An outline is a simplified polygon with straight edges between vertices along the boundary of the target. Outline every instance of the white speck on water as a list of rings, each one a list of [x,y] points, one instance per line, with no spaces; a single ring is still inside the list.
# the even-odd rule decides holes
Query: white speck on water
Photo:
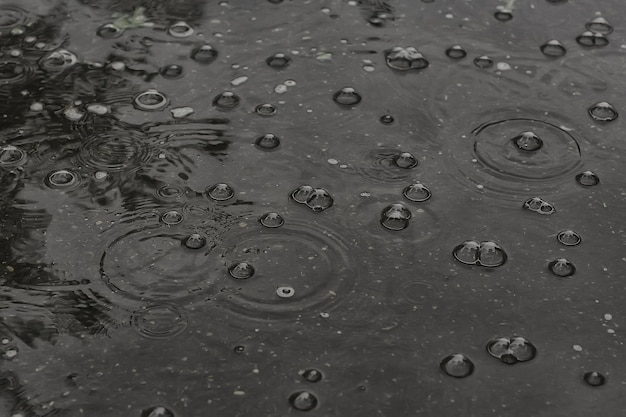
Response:
[[[111,68],[115,70],[120,71],[125,69],[125,63],[120,61],[116,61],[111,63]]]
[[[329,318],[330,316],[330,314],[326,312],[320,312],[320,317],[325,318]]]
[[[248,77],[246,76],[239,76],[230,81],[230,84],[234,86],[238,86],[244,83],[248,80]]]
[[[574,351],[581,352],[583,350],[582,346],[578,345],[573,345],[572,347]]]
[[[289,80],[285,80],[284,83],[287,87],[292,87],[296,85],[296,81],[291,79],[287,79]]]
[[[605,314],[604,315],[604,319],[608,321],[608,320],[612,320],[613,316],[611,314],[607,313]]]
[[[284,84],[279,84],[274,87],[274,92],[278,94],[282,94],[287,92],[287,86]]]
[[[32,111],[39,111],[43,110],[43,103],[39,102],[35,102],[31,104],[30,109]]]
[[[78,108],[72,106],[65,109],[63,113],[66,118],[71,121],[79,121],[84,115],[84,113],[77,109]]]
[[[331,158],[327,160],[328,163],[332,165],[336,165],[338,164],[338,160]]]
[[[110,108],[107,106],[102,104],[94,103],[93,104],[89,104],[86,109],[90,112],[99,115],[104,115],[110,112]]]
[[[449,19],[453,19],[454,17],[454,15],[450,13],[447,13],[445,16],[445,18]]]
[[[615,330],[613,329],[607,329],[607,333],[612,334],[616,333],[615,332]]]
[[[177,118],[183,118],[188,116],[194,113],[194,109],[191,107],[177,107],[179,108],[174,108],[170,110],[172,117]]]
[[[499,70],[504,71],[511,70],[511,65],[505,62],[499,62],[496,64],[496,68]]]

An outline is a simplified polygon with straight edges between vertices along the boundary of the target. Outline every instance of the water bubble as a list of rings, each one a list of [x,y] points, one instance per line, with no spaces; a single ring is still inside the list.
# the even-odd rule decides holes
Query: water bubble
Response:
[[[587,170],[575,176],[576,180],[580,185],[585,186],[594,186],[598,184],[599,184],[600,180],[598,176],[594,172]]]
[[[573,263],[568,260],[564,258],[557,258],[549,263],[548,266],[549,270],[555,275],[561,277],[567,277],[571,276],[575,274],[576,269]]]
[[[44,181],[47,186],[51,188],[67,188],[77,184],[80,180],[79,176],[76,172],[69,170],[61,169],[63,170],[59,170],[51,172],[47,175]]]
[[[184,218],[183,214],[178,211],[174,210],[170,210],[162,214],[161,218],[161,222],[167,225],[176,225],[181,223],[185,219]]]
[[[453,250],[453,255],[455,259],[462,263],[470,265],[474,265],[478,263],[480,246],[480,242],[473,240],[468,240],[456,246]]]
[[[410,169],[415,167],[418,165],[418,161],[411,153],[407,152],[402,152],[396,156],[393,161],[395,165],[401,168],[406,169]]]
[[[445,374],[457,378],[463,378],[468,376],[472,374],[474,370],[474,365],[472,361],[466,356],[457,352],[456,354],[452,354],[444,358],[440,363],[440,367]]]
[[[322,378],[323,376],[321,372],[315,369],[306,369],[302,374],[302,376],[306,381],[314,383],[319,382]]]
[[[576,42],[583,46],[594,47],[601,47],[605,46],[609,44],[609,40],[604,34],[600,33],[596,33],[589,31],[585,31],[580,35],[576,37]]]
[[[557,240],[562,244],[568,246],[575,246],[581,243],[582,239],[580,235],[576,232],[572,230],[563,230],[557,234]]]
[[[183,73],[183,67],[179,65],[175,64],[170,64],[172,65],[167,65],[160,68],[159,71],[162,77],[170,79],[176,79],[182,77]]]
[[[494,17],[498,20],[504,22],[509,21],[513,19],[513,15],[511,10],[501,6],[498,8],[494,14]]]
[[[218,51],[208,44],[204,44],[204,45],[194,48],[191,53],[191,58],[195,61],[199,63],[206,64],[212,63],[216,59],[218,55]]]
[[[287,67],[290,63],[291,62],[291,58],[283,53],[275,53],[275,54],[267,58],[266,61],[267,65],[273,68],[275,68],[279,69]]]
[[[266,104],[261,104],[257,106],[256,105],[255,112],[258,114],[265,117],[269,117],[274,116],[277,112],[277,110],[275,106],[271,104],[265,103]]]
[[[212,103],[214,107],[215,107],[219,110],[229,110],[233,109],[238,106],[240,102],[240,98],[232,92],[228,91],[225,91],[214,98]]]
[[[474,59],[474,64],[479,68],[483,69],[487,69],[493,66],[493,61],[490,57],[486,56],[479,56]]]
[[[289,398],[289,402],[293,408],[302,411],[307,411],[311,410],[317,406],[318,400],[313,394],[306,391],[301,391],[292,394]]]
[[[598,372],[594,371],[590,371],[585,373],[584,372],[583,378],[584,382],[589,385],[595,387],[601,386],[605,384],[606,383],[606,379],[604,375]]]
[[[0,167],[12,167],[20,165],[25,162],[26,158],[26,153],[22,150],[16,147],[11,145],[0,147]]]
[[[289,298],[294,296],[295,295],[295,291],[293,287],[287,286],[281,286],[277,288],[276,293],[279,297],[284,298]]]
[[[531,152],[539,150],[543,145],[543,140],[533,132],[529,131],[522,132],[513,138],[512,141],[518,149]]]
[[[384,208],[382,212],[380,221],[381,225],[387,229],[395,231],[399,231],[404,229],[408,227],[410,218],[412,217],[412,215],[408,208],[401,203],[394,203]]]
[[[228,269],[229,274],[236,279],[248,279],[254,275],[255,271],[252,265],[247,262],[239,262],[231,265]]]
[[[613,121],[618,118],[618,113],[612,105],[607,102],[599,102],[590,107],[588,110],[589,115],[596,121],[607,122]]]
[[[235,353],[241,354],[245,352],[245,346],[241,345],[238,345],[234,347],[233,350]]]
[[[467,53],[464,48],[460,45],[452,45],[451,47],[447,48],[445,52],[448,57],[454,59],[461,59],[466,57]]]
[[[431,198],[432,194],[430,190],[424,185],[418,182],[408,186],[404,188],[403,192],[403,196],[409,200],[415,202],[423,202]]]
[[[356,105],[361,102],[362,98],[360,94],[352,87],[345,87],[338,91],[333,94],[333,99],[336,103],[347,106],[352,106]]]
[[[208,197],[214,200],[219,202],[226,201],[234,197],[235,193],[234,189],[230,185],[223,183],[220,183],[207,187],[205,191]]]
[[[485,241],[480,243],[480,246],[478,254],[478,264],[485,267],[497,267],[503,265],[507,259],[507,255],[505,251],[496,243],[492,241]]]
[[[142,417],[175,417],[175,415],[172,411],[165,407],[161,406],[155,406],[149,408],[142,411],[141,416]]]
[[[139,94],[133,99],[134,107],[140,110],[147,111],[157,111],[163,109],[167,105],[168,101],[166,96],[158,91],[154,89],[148,89],[148,90]]]
[[[390,50],[385,51],[386,57],[386,62],[389,67],[395,70],[403,71],[412,70],[418,70],[423,69],[429,66],[429,62],[424,57],[415,47],[395,47]]]
[[[395,121],[394,117],[390,115],[387,114],[380,117],[380,122],[385,125],[390,125],[394,123]]]
[[[124,33],[123,29],[111,23],[108,23],[101,26],[97,30],[97,35],[103,38],[108,39],[116,38],[120,36]]]
[[[302,204],[306,204],[308,198],[315,192],[315,188],[309,185],[300,185],[294,190],[290,193],[290,197],[296,202]]]
[[[316,188],[309,196],[306,200],[306,206],[315,211],[321,211],[325,210],[329,208],[334,204],[334,200],[328,191],[322,188]]]
[[[164,304],[152,304],[132,314],[132,324],[134,328],[141,336],[152,339],[170,339],[180,334],[187,328],[188,320],[183,311],[174,305]]]
[[[565,55],[567,51],[565,47],[557,40],[550,40],[540,46],[540,49],[543,54],[550,57],[561,57]]]
[[[174,185],[167,184],[163,184],[155,190],[155,194],[157,198],[165,200],[171,200],[179,198],[184,195],[184,191],[181,187]]]
[[[499,337],[492,339],[487,343],[486,348],[490,355],[499,359],[504,363],[511,365],[520,362],[530,361],[536,356],[537,352],[536,348],[532,342],[525,338],[520,336],[515,336],[510,338],[506,337]]]
[[[193,28],[184,21],[180,21],[171,25],[168,30],[169,35],[174,36],[172,37],[182,38],[191,36],[194,32]]]
[[[207,243],[207,238],[199,233],[193,233],[183,238],[183,245],[190,249],[199,249],[204,247]]]
[[[79,61],[76,55],[65,49],[61,48],[56,50],[55,50],[48,53],[41,58],[39,62],[39,65],[41,69],[47,72],[60,72],[75,65]]]
[[[262,150],[269,151],[277,149],[280,145],[280,139],[273,134],[267,133],[262,136],[258,137],[255,141],[255,146]]]
[[[262,225],[268,228],[277,228],[283,226],[285,222],[283,217],[279,213],[273,212],[268,212],[263,215],[259,220]]]
[[[556,211],[555,207],[551,204],[538,197],[533,197],[525,201],[522,208],[544,215],[548,215],[552,214]]]
[[[611,24],[602,16],[598,16],[585,24],[585,28],[589,31],[606,35],[612,32],[613,28]]]

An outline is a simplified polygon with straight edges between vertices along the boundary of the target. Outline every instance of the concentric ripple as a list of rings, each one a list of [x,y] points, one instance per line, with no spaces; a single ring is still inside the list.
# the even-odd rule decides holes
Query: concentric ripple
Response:
[[[335,165],[340,172],[350,174],[356,174],[374,183],[408,183],[413,179],[418,161],[415,157],[416,153],[403,152],[389,148],[378,148],[369,151],[355,159],[353,163],[346,161],[342,161],[337,165]]]
[[[126,130],[124,131],[111,131],[97,134],[86,138],[83,142],[78,155],[79,163],[84,166],[90,168],[110,172],[117,172],[135,169],[152,160],[154,153],[150,146],[145,143],[145,138],[141,135],[135,132]]]
[[[23,34],[25,30],[35,22],[34,16],[19,7],[11,6],[0,6],[0,36],[19,35]]]
[[[162,303],[160,304],[152,304],[144,307],[133,314],[132,321],[133,327],[141,336],[152,339],[167,339],[172,338],[180,334],[187,328],[188,322],[186,315],[182,309],[174,305]]]
[[[0,85],[22,85],[28,83],[35,73],[35,69],[33,65],[27,61],[16,58],[5,58],[0,60]]]

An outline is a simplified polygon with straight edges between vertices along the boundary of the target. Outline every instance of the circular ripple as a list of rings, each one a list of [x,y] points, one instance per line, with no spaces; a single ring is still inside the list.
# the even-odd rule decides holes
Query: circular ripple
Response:
[[[78,155],[79,163],[84,166],[98,170],[107,171],[122,171],[136,169],[151,161],[153,156],[153,150],[144,142],[145,138],[135,132],[129,131],[110,131],[87,137],[83,142]]]
[[[141,336],[152,339],[167,339],[172,338],[180,334],[187,328],[188,320],[186,316],[182,310],[174,305],[164,304],[154,304],[145,307],[141,310],[135,312],[132,317],[132,321],[133,327]]]
[[[22,34],[25,29],[34,23],[33,15],[20,8],[13,6],[0,6],[0,36]]]
[[[26,61],[15,58],[6,58],[4,59],[0,59],[0,85],[20,85],[25,84],[32,78],[35,73],[35,69],[33,65]]]
[[[340,164],[339,166],[335,165],[339,172],[358,175],[369,181],[376,183],[403,183],[410,182],[413,178],[415,174],[415,167],[418,163],[418,159],[413,159],[413,166],[405,167],[398,165],[397,161],[400,155],[406,154],[390,148],[377,148],[358,156],[353,163]],[[404,157],[402,162],[406,162]]]

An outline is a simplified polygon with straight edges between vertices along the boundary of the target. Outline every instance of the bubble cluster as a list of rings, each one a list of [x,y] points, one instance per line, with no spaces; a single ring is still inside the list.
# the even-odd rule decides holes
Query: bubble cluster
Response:
[[[512,337],[499,337],[492,339],[487,343],[486,348],[490,355],[501,360],[504,364],[512,365],[521,362],[531,361],[537,355],[537,348],[527,339],[520,336],[514,336]]]
[[[473,363],[468,357],[463,354],[459,353],[447,355],[440,363],[440,367],[445,374],[452,377],[458,378],[462,378],[466,377],[470,375],[474,372],[475,367]]]
[[[385,207],[382,211],[380,220],[380,224],[388,230],[398,231],[406,229],[409,225],[409,222],[412,216],[410,211],[403,203],[395,203]]]
[[[586,31],[576,37],[577,43],[583,46],[592,47],[603,47],[609,44],[608,38],[603,34],[590,31]]]
[[[175,417],[175,414],[169,409],[163,406],[153,406],[142,411],[141,416],[142,417]]]
[[[277,228],[282,226],[286,223],[284,219],[279,213],[273,212],[268,212],[259,218],[259,222],[265,227],[270,228]]]
[[[65,189],[72,188],[80,183],[80,177],[75,171],[69,170],[62,169],[62,170],[53,171],[48,174],[45,179],[44,182],[48,187],[56,189]]]
[[[150,89],[137,95],[133,100],[133,104],[137,109],[145,111],[155,111],[162,110],[168,104],[168,100],[166,96],[162,93],[154,89]]]
[[[241,100],[239,96],[230,91],[226,91],[221,93],[215,97],[212,102],[212,105],[219,110],[226,111],[231,110],[235,108],[239,105]]]
[[[466,57],[467,53],[465,49],[460,45],[453,45],[446,49],[445,53],[449,58],[456,59],[461,59]]]
[[[566,246],[575,246],[581,243],[582,239],[580,235],[576,232],[572,230],[562,230],[557,235],[557,241],[562,244]]]
[[[202,64],[209,64],[216,60],[218,55],[218,51],[208,44],[204,44],[193,49],[191,53],[191,58],[195,61]]]
[[[255,271],[252,265],[247,262],[238,262],[230,265],[228,271],[231,277],[242,280],[250,278],[254,275]]]
[[[512,137],[512,141],[518,149],[531,152],[539,150],[543,145],[543,140],[532,131],[521,132],[521,133],[513,138]]]
[[[392,69],[402,71],[423,69],[429,66],[429,62],[424,57],[415,47],[408,47],[404,48],[398,46],[386,51],[385,52],[387,65]]]
[[[329,208],[334,204],[334,200],[328,191],[322,188],[316,188],[309,185],[300,185],[290,193],[291,199],[297,203],[305,205],[312,210],[318,212],[323,211]]]
[[[354,106],[360,103],[362,99],[361,95],[352,87],[344,87],[333,94],[333,100],[337,103],[341,105],[348,106]]]
[[[418,161],[415,156],[408,152],[402,152],[394,157],[393,161],[396,166],[400,168],[406,169],[410,169],[415,167],[418,165]]]
[[[544,215],[548,215],[552,214],[556,212],[556,208],[551,204],[538,197],[534,197],[526,200],[523,204],[524,209]]]
[[[548,263],[548,269],[555,275],[561,277],[568,277],[574,275],[576,271],[576,268],[572,262],[567,259],[563,258],[558,258]]]
[[[587,170],[577,175],[576,176],[575,178],[578,183],[579,184],[586,187],[593,186],[594,186],[600,183],[600,180],[598,176],[592,171]]]
[[[275,53],[275,54],[267,58],[266,61],[267,65],[273,68],[280,69],[287,67],[290,63],[291,62],[291,58],[290,57],[283,53]]]
[[[586,384],[594,387],[598,387],[604,385],[606,382],[606,377],[602,374],[596,371],[587,371],[589,372],[585,372],[583,376],[583,380]]]
[[[404,188],[402,193],[404,197],[410,201],[417,202],[423,202],[431,198],[432,194],[430,190],[424,185],[422,183],[416,182]]]
[[[213,185],[206,188],[205,192],[208,197],[213,200],[217,202],[223,202],[227,201],[231,199],[235,196],[235,192],[233,188],[229,185],[225,183],[218,183]]]
[[[471,265],[476,265],[486,267],[497,267],[503,265],[507,260],[508,256],[502,247],[494,241],[484,241],[480,242],[473,240],[468,240],[456,246],[453,250],[453,255],[455,259],[464,264]]]
[[[313,409],[317,406],[318,402],[317,398],[311,393],[307,391],[300,391],[290,395],[289,400],[290,405],[295,409],[301,411],[309,411]]]
[[[618,118],[618,113],[612,105],[607,102],[598,102],[589,108],[588,111],[589,114],[593,120],[603,122],[609,122],[613,121]]]
[[[255,112],[258,114],[265,117],[269,117],[274,116],[277,112],[277,110],[275,106],[271,104],[265,103],[266,104],[261,104],[257,106],[256,105]]]
[[[540,49],[543,54],[549,57],[558,58],[556,57],[561,57],[565,55],[567,51],[561,42],[557,40],[550,40],[540,46]]]

